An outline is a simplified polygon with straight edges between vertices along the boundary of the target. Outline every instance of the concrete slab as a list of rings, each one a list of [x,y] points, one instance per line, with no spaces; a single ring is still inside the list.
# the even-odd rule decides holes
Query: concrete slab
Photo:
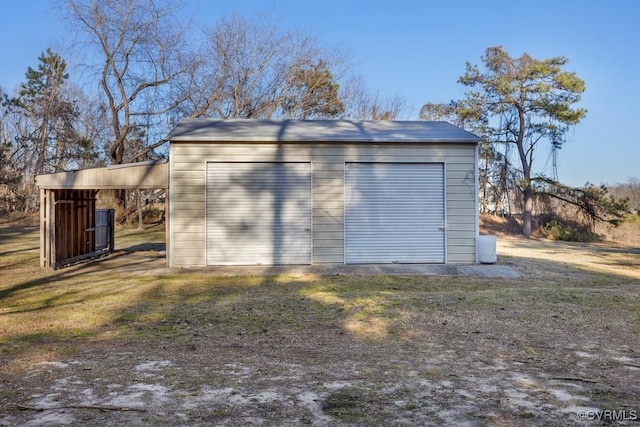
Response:
[[[241,275],[248,274],[255,275],[278,274],[306,274],[331,275],[335,274],[352,275],[420,275],[443,276],[465,276],[489,278],[519,278],[521,274],[507,266],[494,264],[488,265],[453,265],[431,264],[377,264],[373,265],[332,265],[290,266],[221,266],[193,269],[207,274],[224,275]]]
[[[110,270],[138,274],[160,275],[169,274],[192,273],[208,275],[275,275],[288,274],[299,275],[306,274],[329,275],[339,274],[346,275],[419,275],[442,276],[459,276],[493,278],[519,278],[521,274],[506,265],[492,264],[462,265],[440,264],[381,264],[359,265],[304,265],[282,266],[219,266],[184,268],[170,268],[166,266],[166,260],[164,253],[153,250],[138,250],[131,251],[122,250],[110,255],[75,267],[89,271],[106,271]]]

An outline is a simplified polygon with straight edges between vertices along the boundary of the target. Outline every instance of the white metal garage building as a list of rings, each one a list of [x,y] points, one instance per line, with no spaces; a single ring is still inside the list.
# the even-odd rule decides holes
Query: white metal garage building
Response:
[[[480,138],[445,122],[407,121],[295,121],[184,119],[167,137],[170,143],[169,184],[170,189],[169,266],[316,264],[415,263],[475,263],[478,230],[477,151]]]

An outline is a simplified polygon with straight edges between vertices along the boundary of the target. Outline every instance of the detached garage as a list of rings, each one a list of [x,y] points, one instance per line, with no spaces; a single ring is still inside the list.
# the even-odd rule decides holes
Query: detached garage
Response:
[[[407,121],[295,121],[185,119],[166,137],[170,142],[169,185],[171,189],[170,205],[169,262],[170,266],[394,263],[475,263],[478,230],[477,149],[480,138],[445,122]]]

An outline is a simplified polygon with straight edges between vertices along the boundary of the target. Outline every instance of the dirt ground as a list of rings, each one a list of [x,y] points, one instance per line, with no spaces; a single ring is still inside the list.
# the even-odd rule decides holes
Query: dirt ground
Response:
[[[107,272],[89,264],[46,274],[38,270],[29,234],[19,244],[7,233],[0,235],[0,425],[46,426],[59,425],[196,426],[279,425],[466,425],[471,426],[546,425],[637,425],[640,418],[640,249],[606,244],[588,245],[499,237],[499,263],[520,272],[522,278],[330,275],[300,274],[253,276],[210,276],[205,272],[154,270],[159,258],[158,250],[138,250],[128,258],[125,253]],[[15,322],[26,322],[35,315],[58,326],[23,332]],[[116,309],[118,293],[137,295],[135,303]],[[9,258],[19,251],[25,258]],[[149,268],[129,268],[148,263]]]

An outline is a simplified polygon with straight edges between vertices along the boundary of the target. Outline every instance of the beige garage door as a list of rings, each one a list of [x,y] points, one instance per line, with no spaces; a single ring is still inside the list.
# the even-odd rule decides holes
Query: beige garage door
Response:
[[[206,195],[206,251],[207,265],[246,265],[311,264],[311,163],[210,162],[207,166]]]
[[[347,264],[370,263],[445,263],[445,204],[444,165],[440,163],[346,163],[345,168],[345,260]]]

